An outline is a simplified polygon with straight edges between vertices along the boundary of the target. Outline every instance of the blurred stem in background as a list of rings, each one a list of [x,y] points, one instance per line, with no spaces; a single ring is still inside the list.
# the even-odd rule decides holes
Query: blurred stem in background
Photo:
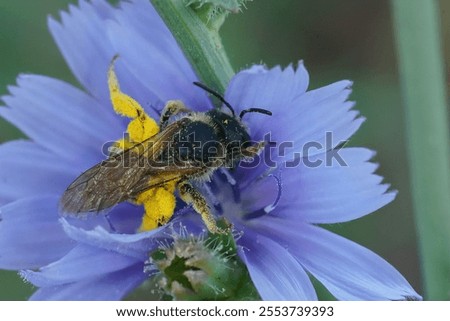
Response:
[[[448,122],[445,71],[440,40],[440,20],[437,0],[392,0],[401,81],[406,109],[405,116],[406,121],[410,171],[417,229],[419,237],[426,300],[442,300],[449,299],[450,286],[450,152]]]

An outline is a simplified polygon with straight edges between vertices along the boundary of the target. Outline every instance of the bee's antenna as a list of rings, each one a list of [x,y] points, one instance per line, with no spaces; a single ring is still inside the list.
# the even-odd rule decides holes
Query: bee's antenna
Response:
[[[193,82],[193,84],[201,88],[216,97],[229,108],[232,113],[233,116],[235,116],[235,112],[233,108],[223,97],[223,96],[214,90],[199,82]]]
[[[242,110],[239,115],[240,120],[246,113],[255,112],[267,115],[272,116],[272,112],[268,110],[259,108],[248,108],[250,109]]]

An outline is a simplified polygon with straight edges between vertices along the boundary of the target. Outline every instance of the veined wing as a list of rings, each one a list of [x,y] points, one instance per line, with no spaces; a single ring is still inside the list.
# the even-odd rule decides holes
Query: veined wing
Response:
[[[84,172],[67,188],[60,201],[61,213],[74,215],[89,212],[97,212],[124,201],[133,199],[140,193],[149,188],[162,185],[166,182],[180,179],[199,170],[197,167],[187,166],[177,167],[164,164],[166,160],[164,155],[169,155],[168,149],[175,134],[185,123],[184,118],[171,124],[163,131],[153,137],[122,152],[112,156]]]

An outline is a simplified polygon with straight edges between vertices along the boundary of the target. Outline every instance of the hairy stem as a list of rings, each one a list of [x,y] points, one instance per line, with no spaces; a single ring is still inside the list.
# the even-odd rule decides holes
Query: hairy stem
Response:
[[[223,93],[234,72],[223,48],[218,31],[221,23],[217,23],[218,18],[223,22],[224,17],[218,17],[213,20],[209,21],[203,17],[199,11],[188,5],[182,0],[150,0],[171,31],[190,62],[199,78],[208,86],[218,91]]]

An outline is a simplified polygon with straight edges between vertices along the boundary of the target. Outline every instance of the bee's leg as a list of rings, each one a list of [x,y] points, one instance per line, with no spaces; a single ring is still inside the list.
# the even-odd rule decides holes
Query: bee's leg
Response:
[[[242,154],[245,158],[253,158],[257,156],[264,148],[266,144],[266,142],[265,141],[261,141],[256,144],[248,147],[244,149],[243,148],[241,152]]]
[[[186,112],[190,112],[190,110],[186,107],[182,101],[178,100],[169,100],[166,104],[162,111],[160,119],[160,127],[163,128],[166,126],[168,121],[170,117],[179,113]]]
[[[208,230],[212,233],[224,234],[229,232],[218,227],[209,207],[205,199],[188,181],[182,181],[178,183],[178,188],[181,199],[188,204],[192,204],[194,210],[200,214]]]
[[[145,210],[140,228],[139,229],[140,232],[149,231],[165,224],[170,220],[174,212],[176,204],[176,199],[174,195],[176,187],[176,182],[170,182],[160,187],[155,187],[139,194],[136,200],[136,204],[143,205]]]
[[[110,98],[115,112],[121,115],[132,119],[129,124],[127,129],[129,136],[129,140],[134,143],[140,143],[153,136],[159,132],[159,127],[155,120],[148,116],[138,102],[131,97],[122,92],[114,69],[114,64],[117,57],[116,55],[112,60],[108,72],[108,85],[110,94]],[[124,149],[128,147],[126,141],[122,140],[118,142],[119,148]]]

